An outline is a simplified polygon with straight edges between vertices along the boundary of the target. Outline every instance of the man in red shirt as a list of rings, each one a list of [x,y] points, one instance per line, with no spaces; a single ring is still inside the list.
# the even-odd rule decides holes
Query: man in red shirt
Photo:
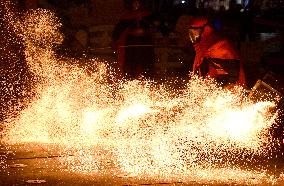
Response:
[[[189,24],[188,35],[190,39],[194,46],[196,54],[195,59],[193,66],[193,72],[198,74],[204,77],[208,77],[215,78],[218,82],[223,84],[224,86],[239,85],[246,87],[245,73],[244,72],[242,61],[237,51],[230,42],[213,28],[210,24],[207,18],[203,16],[196,16],[191,19]]]

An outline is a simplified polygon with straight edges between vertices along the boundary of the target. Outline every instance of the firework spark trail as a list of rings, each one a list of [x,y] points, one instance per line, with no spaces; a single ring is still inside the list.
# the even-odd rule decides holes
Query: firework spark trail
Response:
[[[270,138],[267,131],[274,121],[264,109],[273,105],[273,103],[265,102],[255,104],[245,97],[245,90],[237,86],[233,91],[221,89],[213,80],[205,80],[193,76],[184,89],[179,91],[178,96],[173,95],[163,86],[147,80],[119,81],[110,84],[108,80],[113,78],[111,74],[106,73],[112,70],[107,65],[94,61],[95,71],[91,73],[72,64],[72,58],[67,61],[56,58],[53,49],[53,44],[62,42],[63,38],[59,30],[61,23],[51,11],[36,9],[25,13],[20,21],[12,21],[13,25],[25,43],[25,53],[27,62],[38,82],[33,90],[36,95],[27,108],[21,111],[19,117],[6,119],[3,141],[7,144],[33,142],[55,144],[60,145],[62,154],[73,154],[74,156],[66,156],[63,163],[73,171],[86,172],[97,172],[107,165],[106,158],[110,156],[115,166],[119,168],[121,172],[134,175],[140,178],[144,177],[160,179],[170,179],[197,180],[204,183],[217,182],[235,182],[249,184],[264,182],[270,182],[264,172],[242,170],[229,159],[240,158],[239,152],[251,154],[262,154],[269,148]],[[108,152],[102,157],[103,153],[96,154],[94,150],[97,146]],[[218,168],[218,163],[222,163],[222,168]],[[249,180],[252,176],[255,180]]]

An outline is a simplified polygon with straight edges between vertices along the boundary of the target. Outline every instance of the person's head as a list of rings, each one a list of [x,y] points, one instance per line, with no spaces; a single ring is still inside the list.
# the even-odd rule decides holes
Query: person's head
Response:
[[[204,16],[194,16],[196,17],[192,17],[189,24],[188,35],[190,39],[193,44],[198,43],[201,39],[202,34],[205,28],[208,24],[209,23],[207,18]]]

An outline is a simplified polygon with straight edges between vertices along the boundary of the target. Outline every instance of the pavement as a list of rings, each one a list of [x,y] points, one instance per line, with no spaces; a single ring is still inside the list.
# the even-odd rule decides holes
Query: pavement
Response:
[[[104,166],[98,170],[95,168],[91,170],[70,170],[71,167],[66,164],[62,164],[63,161],[66,161],[66,157],[73,157],[73,155],[61,155],[57,146],[37,143],[25,143],[27,144],[13,145],[8,147],[9,150],[3,150],[0,152],[2,157],[2,170],[0,176],[0,186],[9,185],[48,185],[52,186],[59,185],[73,186],[78,185],[103,185],[116,186],[137,185],[189,185],[182,182],[163,182],[151,179],[147,179],[139,178],[123,173],[117,168],[113,164],[110,159],[104,159]],[[96,160],[101,159],[97,156],[103,156],[102,154],[98,155],[97,153],[91,155],[96,156]],[[94,167],[95,167],[98,162],[94,162]]]
[[[229,175],[227,180],[219,181],[219,176],[214,180],[202,180],[194,179],[189,175],[180,179],[173,180],[166,177],[161,179],[152,178],[132,175],[122,172],[119,167],[117,167],[113,161],[113,157],[103,149],[96,147],[91,154],[91,164],[87,164],[87,162],[79,160],[73,152],[66,154],[61,152],[59,145],[38,143],[21,143],[23,144],[1,146],[0,155],[2,169],[0,166],[0,186],[25,185],[76,186],[86,185],[111,186],[141,185],[169,186],[198,185],[214,185],[218,186],[229,185],[284,185],[284,174],[283,155],[277,158],[277,161],[270,161],[272,168],[263,175],[263,173],[249,175],[245,169],[240,174],[239,172],[234,175]],[[244,178],[238,178],[239,175],[244,176]],[[258,171],[257,165],[254,171]],[[262,179],[266,181],[261,182]]]

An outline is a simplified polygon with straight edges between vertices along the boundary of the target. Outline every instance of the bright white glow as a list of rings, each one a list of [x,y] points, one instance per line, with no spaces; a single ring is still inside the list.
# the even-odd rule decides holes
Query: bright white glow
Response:
[[[27,107],[20,111],[17,117],[10,118],[1,126],[6,126],[1,132],[1,142],[9,144],[30,142],[41,143],[52,143],[58,146],[58,154],[73,154],[61,159],[65,170],[91,174],[103,174],[111,172],[112,176],[121,172],[130,175],[134,175],[141,179],[181,181],[185,183],[195,181],[199,184],[205,185],[219,183],[244,185],[266,183],[270,186],[275,178],[264,171],[254,171],[239,167],[229,160],[256,153],[266,153],[271,146],[267,130],[275,122],[270,116],[269,108],[274,104],[265,102],[254,103],[250,100],[245,99],[247,92],[240,87],[235,87],[231,90],[222,89],[211,79],[202,79],[195,76],[181,89],[171,89],[166,85],[160,85],[144,79],[130,81],[126,80],[120,81],[108,66],[96,60],[92,60],[91,66],[85,67],[93,70],[89,71],[77,66],[78,62],[73,59],[57,58],[52,49],[52,42],[59,42],[62,38],[61,33],[56,29],[60,24],[53,14],[47,10],[31,10],[27,15],[23,15],[18,21],[8,21],[19,31],[25,42],[25,50],[26,60],[33,74],[38,81],[32,93],[34,97],[26,103]]]

